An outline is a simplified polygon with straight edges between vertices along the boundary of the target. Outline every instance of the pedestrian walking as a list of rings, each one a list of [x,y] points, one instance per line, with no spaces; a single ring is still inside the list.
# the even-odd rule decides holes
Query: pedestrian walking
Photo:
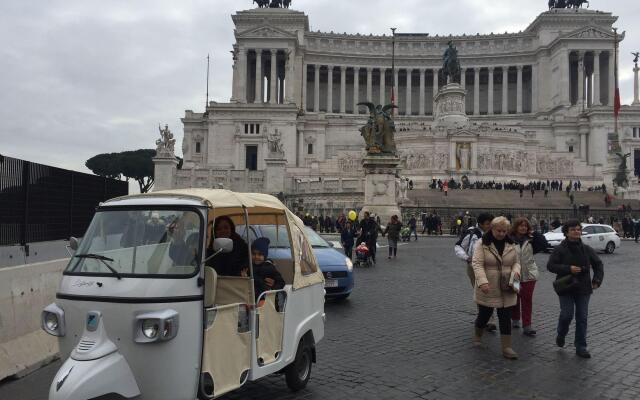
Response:
[[[345,255],[350,259],[352,259],[352,253],[354,244],[355,232],[352,224],[349,220],[345,225],[341,232],[341,243],[345,252]]]
[[[504,217],[496,217],[491,223],[491,228],[476,244],[472,260],[472,264],[475,276],[475,289],[474,298],[478,306],[478,314],[476,319],[473,340],[474,345],[481,346],[481,337],[494,309],[497,309],[501,339],[502,355],[508,359],[517,359],[519,355],[512,349],[511,322],[511,312],[517,301],[516,287],[515,282],[519,282],[521,269],[515,243],[507,236],[512,224]]]
[[[445,181],[443,185],[443,189],[445,196],[449,196],[448,195],[449,186],[448,181]]]
[[[633,221],[634,226],[635,242],[638,243],[639,243],[640,233],[640,218],[636,216],[632,221]]]
[[[411,237],[411,232],[414,236],[416,241],[418,240],[417,233],[417,221],[415,217],[415,215],[411,215],[411,217],[408,223],[408,225],[410,229],[410,235]]]
[[[375,220],[368,211],[364,211],[363,219],[360,223],[360,234],[357,241],[356,246],[363,242],[366,244],[369,249],[369,253],[371,257],[374,264],[376,263],[376,248],[377,238],[379,227]]]
[[[475,274],[472,265],[472,261],[476,243],[480,240],[485,233],[489,231],[494,216],[488,213],[481,213],[478,217],[478,224],[474,227],[470,227],[465,234],[461,234],[461,236],[454,247],[454,251],[457,257],[464,261],[466,265],[466,271],[472,287],[475,291],[476,283]],[[486,328],[488,331],[492,332],[496,330],[496,326],[493,321],[489,321]]]
[[[522,218],[516,218],[513,224],[511,232],[511,238],[516,245],[521,267],[521,285],[520,290],[517,295],[517,302],[512,311],[512,328],[519,328],[520,317],[522,320],[523,334],[527,336],[532,337],[536,335],[536,331],[531,327],[532,323],[533,294],[539,274],[538,266],[533,255],[547,250],[548,244],[544,236],[536,231],[531,224],[529,220]]]
[[[402,224],[399,220],[398,215],[393,215],[387,225],[382,235],[384,236],[387,235],[388,245],[388,259],[395,258],[397,257],[398,242],[400,238],[400,232],[402,228]]]
[[[557,278],[553,285],[559,297],[560,307],[560,315],[558,321],[556,343],[558,347],[564,347],[566,336],[575,313],[576,324],[574,345],[578,356],[584,358],[590,358],[591,356],[587,348],[587,340],[588,309],[590,298],[594,289],[598,289],[601,285],[604,277],[603,263],[591,247],[581,241],[582,228],[579,220],[570,220],[565,223],[562,230],[566,238],[562,243],[555,248],[548,261],[547,268],[550,272],[557,274]],[[593,269],[593,278],[590,274]]]

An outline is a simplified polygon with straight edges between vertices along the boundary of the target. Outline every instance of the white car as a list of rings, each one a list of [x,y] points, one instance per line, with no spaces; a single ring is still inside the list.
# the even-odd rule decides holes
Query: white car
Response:
[[[613,253],[621,244],[621,240],[616,231],[610,225],[594,224],[586,224],[582,223],[582,241],[597,251],[603,251],[609,254]],[[553,248],[560,244],[565,238],[561,227],[558,228],[544,234],[545,237],[551,248]]]

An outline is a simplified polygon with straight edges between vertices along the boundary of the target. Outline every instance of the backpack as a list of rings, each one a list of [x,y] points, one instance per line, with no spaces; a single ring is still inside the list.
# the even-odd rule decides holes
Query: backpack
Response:
[[[482,237],[482,232],[479,228],[475,227],[473,227],[468,229],[466,234],[461,236],[457,242],[456,241],[456,246],[461,246],[468,255],[470,250],[471,244],[471,240],[468,241],[466,248],[462,245],[464,241],[465,238],[470,235],[475,235],[478,239]]]

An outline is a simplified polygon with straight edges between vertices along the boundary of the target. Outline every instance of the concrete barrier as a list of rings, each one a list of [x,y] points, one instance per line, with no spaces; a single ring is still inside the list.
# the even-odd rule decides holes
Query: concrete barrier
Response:
[[[0,380],[10,376],[18,376],[48,360],[57,357],[58,351],[57,338],[46,334],[40,327],[40,318],[42,309],[55,300],[55,295],[64,269],[68,262],[68,258],[40,263],[4,268],[0,269]]]

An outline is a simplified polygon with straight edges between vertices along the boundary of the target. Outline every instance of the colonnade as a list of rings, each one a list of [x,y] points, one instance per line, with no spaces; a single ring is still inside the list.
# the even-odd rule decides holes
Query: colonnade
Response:
[[[391,91],[393,87],[399,115],[431,115],[433,111],[433,100],[439,89],[446,83],[440,75],[440,68],[415,68],[399,67],[394,70],[387,67],[368,67],[316,64],[306,64],[303,69],[303,86],[302,90],[303,108],[309,112],[320,112],[357,114],[366,112],[365,108],[356,106],[360,102],[371,102],[377,104],[387,104],[391,102]],[[516,65],[512,66],[467,67],[462,69],[460,84],[467,89],[467,114],[482,115],[529,113],[537,111],[536,104],[537,100],[536,65]]]
[[[569,100],[571,104],[584,108],[603,105],[613,105],[613,93],[615,89],[614,68],[614,58],[612,52],[595,50],[589,51],[576,50],[568,52],[569,74]]]

